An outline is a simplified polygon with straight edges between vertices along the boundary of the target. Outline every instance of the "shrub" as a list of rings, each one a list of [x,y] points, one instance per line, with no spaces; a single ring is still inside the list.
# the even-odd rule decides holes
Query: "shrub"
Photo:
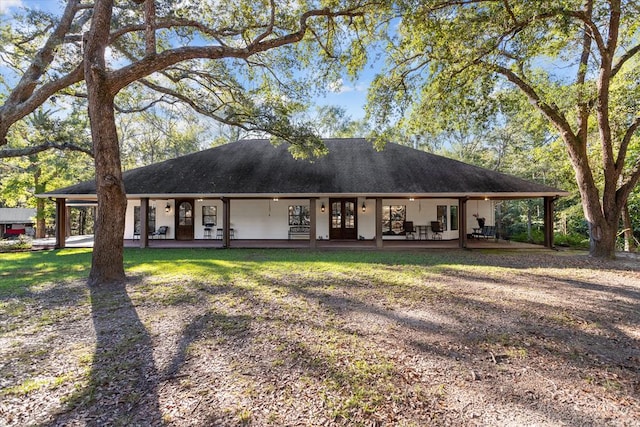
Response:
[[[18,239],[12,240],[0,240],[0,252],[9,252],[30,250],[32,247],[32,241],[28,237],[24,235],[19,235]]]

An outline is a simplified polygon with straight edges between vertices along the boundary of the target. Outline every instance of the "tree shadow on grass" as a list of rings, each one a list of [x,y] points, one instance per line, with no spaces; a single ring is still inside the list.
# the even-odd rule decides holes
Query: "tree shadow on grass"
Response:
[[[152,340],[146,328],[142,323],[126,290],[126,284],[114,284],[90,287],[90,292],[93,323],[96,335],[96,346],[92,362],[88,383],[79,389],[67,402],[67,407],[50,425],[67,425],[78,421],[91,425],[162,425],[162,416],[159,408],[157,388],[158,373],[154,362]]]

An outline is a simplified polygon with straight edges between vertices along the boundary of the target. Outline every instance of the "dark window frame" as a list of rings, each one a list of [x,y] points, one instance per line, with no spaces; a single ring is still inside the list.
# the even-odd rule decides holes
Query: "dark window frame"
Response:
[[[404,224],[406,220],[406,205],[383,205],[382,222],[382,231],[384,235],[400,235],[404,233]]]
[[[442,225],[442,229],[443,231],[447,231],[448,230],[447,219],[447,205],[437,205],[436,211],[436,215],[437,221],[440,221]]]
[[[213,205],[203,205],[202,208],[202,225],[206,226],[208,224],[215,226],[217,225],[217,206]],[[212,208],[213,212],[208,214],[206,212],[207,207],[208,208]]]
[[[149,209],[148,214],[148,228],[150,232],[155,231],[156,219],[156,207],[151,205],[147,208]],[[140,235],[141,223],[140,214],[141,206],[134,206],[134,234]]]
[[[310,209],[309,205],[288,205],[288,222],[289,226],[310,226]]]
[[[451,223],[451,228],[449,228],[453,231],[457,231],[459,228],[458,205],[450,205],[449,209],[451,210],[449,211]]]

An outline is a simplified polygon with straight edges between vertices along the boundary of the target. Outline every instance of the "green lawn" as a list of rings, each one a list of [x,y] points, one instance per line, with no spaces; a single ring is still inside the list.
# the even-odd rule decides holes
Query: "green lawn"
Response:
[[[417,425],[482,424],[486,425],[633,424],[640,410],[637,350],[640,334],[640,265],[623,261],[593,261],[582,253],[542,251],[356,251],[163,249],[125,250],[126,286],[89,289],[85,283],[91,260],[90,250],[66,250],[1,254],[0,271],[0,374],[0,425],[77,425],[91,421],[101,425]]]
[[[286,250],[251,250],[171,249],[125,249],[125,269],[128,276],[154,276],[158,281],[177,277],[203,279],[225,277],[231,274],[241,274],[263,273],[268,271],[281,272],[305,270],[311,273],[321,274],[326,271],[347,273],[354,270],[370,273],[383,265],[443,266],[460,262],[448,252],[428,254],[402,251],[392,252],[362,251],[328,251],[322,252]],[[91,264],[91,249],[65,249],[47,251],[3,253],[0,265],[0,294],[24,292],[32,286],[73,280],[84,279],[88,276]],[[469,261],[474,262],[471,256]]]

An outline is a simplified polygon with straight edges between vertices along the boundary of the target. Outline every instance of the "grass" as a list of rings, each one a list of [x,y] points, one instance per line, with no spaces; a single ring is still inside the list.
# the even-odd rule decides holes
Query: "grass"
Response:
[[[0,395],[26,400],[35,409],[39,400],[59,401],[42,406],[71,417],[90,412],[107,424],[139,424],[148,419],[176,423],[231,425],[323,424],[327,419],[339,425],[369,425],[393,419],[399,425],[445,424],[464,416],[459,396],[476,391],[482,396],[508,396],[500,391],[510,387],[537,388],[526,379],[540,380],[535,371],[555,376],[554,385],[573,377],[578,384],[566,393],[583,396],[582,387],[606,391],[605,399],[623,395],[634,405],[633,391],[636,386],[618,367],[604,366],[593,355],[601,351],[588,346],[608,344],[606,336],[616,329],[610,320],[612,310],[630,310],[621,327],[635,328],[635,293],[623,288],[638,278],[638,272],[619,272],[630,276],[616,283],[615,271],[576,255],[541,253],[488,251],[339,251],[168,249],[130,249],[125,250],[125,271],[131,279],[125,292],[88,290],[84,282],[91,264],[91,251],[74,249],[4,254],[0,269],[0,342],[6,343],[0,377],[5,378]],[[159,417],[153,418],[147,385],[163,395]],[[555,374],[568,365],[585,376]],[[30,425],[16,414],[14,425]],[[73,424],[80,419],[63,419],[60,424]],[[580,301],[601,301],[581,308]],[[552,276],[553,288],[541,277]],[[18,405],[6,413],[21,413]],[[617,347],[607,357],[618,357]]]
[[[172,284],[171,292],[181,294],[173,287],[182,280],[210,282],[246,276],[257,273],[266,278],[286,272],[292,274],[303,269],[311,278],[322,278],[323,274],[330,273],[347,281],[351,278],[353,269],[357,269],[365,278],[375,274],[379,281],[392,285],[400,283],[399,274],[410,274],[421,266],[453,266],[457,261],[447,259],[446,255],[440,255],[405,252],[348,251],[324,252],[286,250],[245,250],[175,249],[127,249],[123,252],[126,274],[136,276],[153,277],[152,284]],[[91,249],[65,249],[47,251],[12,253],[2,254],[3,261],[0,265],[0,294],[19,294],[44,284],[65,282],[87,278],[91,263]]]

